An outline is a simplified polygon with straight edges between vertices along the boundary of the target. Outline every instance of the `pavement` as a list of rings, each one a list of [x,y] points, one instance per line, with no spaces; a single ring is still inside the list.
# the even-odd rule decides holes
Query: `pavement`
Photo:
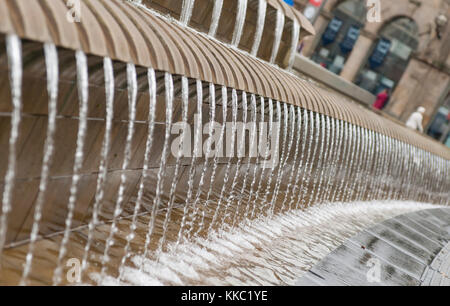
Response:
[[[450,208],[437,208],[402,215],[381,223],[360,233],[347,241],[304,275],[297,283],[298,286],[450,286]]]

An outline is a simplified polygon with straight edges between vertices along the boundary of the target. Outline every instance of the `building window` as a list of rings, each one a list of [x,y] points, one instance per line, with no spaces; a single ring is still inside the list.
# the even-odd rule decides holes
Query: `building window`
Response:
[[[400,80],[407,67],[411,56],[418,47],[418,26],[414,21],[408,18],[398,18],[384,26],[380,33],[380,38],[371,52],[366,63],[363,67],[355,81],[356,84],[374,94],[377,94],[385,89],[394,89]]]
[[[341,72],[360,34],[361,29],[364,28],[366,17],[366,10],[365,1],[351,0],[344,2],[336,7],[337,8],[333,11],[334,17],[325,31],[320,42],[311,58],[312,60],[331,71],[337,74]]]

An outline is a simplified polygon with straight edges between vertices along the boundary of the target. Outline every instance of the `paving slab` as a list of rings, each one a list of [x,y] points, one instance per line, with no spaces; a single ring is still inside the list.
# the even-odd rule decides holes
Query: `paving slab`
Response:
[[[297,286],[421,286],[450,286],[450,208],[439,208],[407,214],[393,218],[365,230],[350,239],[326,257],[297,282]],[[375,267],[379,273],[370,274]],[[374,274],[378,279],[374,282],[373,278]]]

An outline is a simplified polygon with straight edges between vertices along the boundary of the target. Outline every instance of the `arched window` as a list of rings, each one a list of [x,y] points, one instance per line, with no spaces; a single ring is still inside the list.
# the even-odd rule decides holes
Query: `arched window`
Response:
[[[410,58],[413,52],[417,50],[419,44],[418,35],[418,26],[411,18],[401,17],[391,21],[382,28],[379,34],[380,38],[375,44],[373,49],[370,53],[366,62],[355,81],[361,87],[375,94],[377,94],[384,89],[394,89],[400,80],[407,67]]]
[[[312,56],[312,60],[324,67],[337,74],[340,73],[354,46],[366,21],[366,5],[364,0],[347,0],[338,5],[333,11],[334,18],[330,22],[323,35],[321,40]]]

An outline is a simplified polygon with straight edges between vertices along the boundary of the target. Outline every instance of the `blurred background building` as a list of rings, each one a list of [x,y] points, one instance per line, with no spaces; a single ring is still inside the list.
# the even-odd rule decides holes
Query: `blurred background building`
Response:
[[[294,5],[312,21],[317,32],[315,38],[307,38],[302,44],[302,54],[323,67],[375,95],[387,88],[391,91],[391,98],[383,111],[404,122],[420,106],[424,106],[427,110],[424,122],[428,135],[450,146],[450,94],[450,29],[448,20],[450,16],[450,0],[380,0],[381,16],[380,22],[369,22],[367,16],[375,0],[295,0]]]

